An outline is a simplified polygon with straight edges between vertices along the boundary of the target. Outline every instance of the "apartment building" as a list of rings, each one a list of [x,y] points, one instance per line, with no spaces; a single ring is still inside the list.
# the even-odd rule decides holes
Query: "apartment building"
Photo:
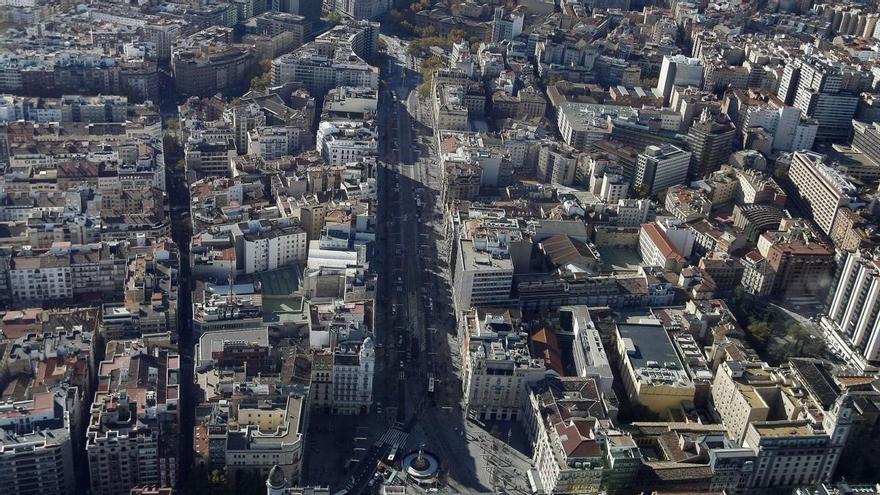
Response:
[[[351,51],[324,41],[317,40],[304,45],[293,52],[274,59],[272,63],[272,84],[277,85],[292,83],[299,83],[304,85],[312,95],[322,95],[332,88],[344,86],[364,86],[377,89],[379,76],[377,68],[369,65]]]
[[[740,284],[746,292],[757,297],[765,297],[770,295],[774,285],[774,281],[776,273],[770,265],[766,258],[754,249],[739,259],[743,266],[743,271]]]
[[[468,108],[465,102],[465,86],[452,84],[435,84],[432,102],[434,128],[437,130],[460,131],[469,131],[469,113]]]
[[[357,161],[363,157],[376,154],[378,150],[378,135],[374,121],[367,122],[348,120],[321,121],[318,128],[316,143],[316,148],[330,165],[340,165],[350,162]]]
[[[345,17],[358,20],[365,20],[374,19],[385,13],[388,9],[390,4],[382,0],[346,0],[342,1],[336,1],[331,4],[333,11]]]
[[[303,262],[307,259],[307,235],[304,229],[298,224],[285,225],[281,224],[273,224],[267,221],[235,224],[232,229],[232,235],[237,248],[240,246],[242,266],[244,273],[250,274],[262,271],[273,270],[280,267]]]
[[[757,361],[727,361],[718,368],[712,387],[712,402],[727,429],[728,435],[754,453],[754,463],[750,474],[738,487],[737,493],[776,493],[780,490],[826,482],[834,473],[854,420],[852,400],[846,393],[842,393],[821,361],[799,358],[778,367],[772,367]]]
[[[218,330],[258,328],[264,326],[263,319],[262,296],[251,289],[236,290],[230,295],[228,290],[222,293],[213,290],[205,289],[201,295],[201,302],[193,302],[193,330],[199,334],[210,331]]]
[[[681,185],[677,185],[668,189],[666,194],[664,206],[668,212],[678,219],[684,222],[688,222],[705,218],[709,215],[713,204],[708,198],[702,189],[689,188]]]
[[[246,45],[233,45],[232,29],[218,26],[214,26],[198,32],[180,41],[171,52],[171,64],[177,91],[183,94],[201,96],[210,96],[219,92],[225,92],[246,86],[251,73],[257,62],[254,50]]]
[[[533,448],[534,469],[529,471],[528,476],[535,478],[547,493],[562,494],[599,494],[602,483],[603,471],[602,429],[601,422],[606,418],[602,405],[603,398],[595,382],[588,378],[564,377],[545,379],[529,389],[527,402],[523,407],[521,420],[528,434]]]
[[[575,178],[578,162],[579,155],[575,149],[567,145],[550,141],[546,141],[541,143],[538,150],[537,171],[538,178],[544,182],[566,186],[572,185]]]
[[[285,398],[261,399],[246,401],[236,401],[236,428],[231,427],[226,431],[225,446],[225,466],[227,475],[232,482],[245,474],[267,477],[274,466],[278,466],[285,478],[295,483],[300,479],[306,432],[308,425],[308,409],[305,398],[294,395]]]
[[[177,477],[178,436],[179,432],[178,410],[180,367],[180,357],[173,351],[169,333],[164,343],[148,343],[142,340],[108,342],[107,357],[98,367],[98,388],[90,409],[90,419],[86,435],[86,452],[90,475],[92,493],[103,495],[115,495],[140,485],[149,484],[174,487]]]
[[[330,89],[324,99],[322,114],[322,118],[327,119],[340,118],[369,120],[376,114],[378,107],[378,91],[374,88],[362,86],[360,87],[344,86]]]
[[[543,360],[531,358],[527,332],[519,327],[520,319],[517,311],[486,307],[472,309],[465,314],[463,322],[465,332],[461,350],[464,367],[464,376],[462,382],[464,399],[468,413],[484,420],[504,420],[517,419],[528,390],[528,386],[542,379],[546,372]]]
[[[50,249],[39,252],[26,248],[12,254],[8,271],[9,283],[12,299],[22,303],[51,300],[59,301],[71,300],[75,297],[97,297],[121,294],[129,248],[127,244],[118,242],[81,245],[74,245],[69,242],[54,242]]]
[[[364,414],[370,410],[373,400],[373,379],[375,364],[375,345],[372,338],[372,322],[365,317],[369,307],[374,304],[372,300],[348,302],[334,300],[327,303],[310,305],[311,327],[309,338],[310,347],[315,350],[314,358],[316,363],[312,371],[312,379],[315,387],[311,394],[313,408],[340,415]]]
[[[621,119],[636,118],[638,114],[638,110],[625,106],[584,103],[564,102],[557,107],[557,126],[566,144],[580,150],[586,150],[595,142],[608,138],[612,131],[611,120],[617,118]]]
[[[802,222],[783,220],[782,224],[783,230],[766,232],[758,238],[758,252],[768,260],[769,266],[775,271],[773,293],[779,295],[812,294],[817,295],[822,294],[831,287],[831,274],[835,267],[833,246],[829,243],[822,241],[811,228]]]
[[[668,56],[668,55],[663,57],[657,87],[658,91],[663,95],[664,103],[668,102],[673,90],[674,86],[694,86],[700,88],[703,86],[704,69],[704,64],[702,60],[698,58],[692,58],[681,55]]]
[[[843,348],[851,362],[862,363],[860,367],[865,368],[865,362],[880,362],[880,328],[878,324],[880,289],[880,267],[874,253],[865,251],[847,253],[837,284],[833,289],[833,297],[823,324],[831,327],[835,333],[841,336],[843,341]]]
[[[792,59],[786,64],[777,95],[779,99],[798,108],[804,116],[814,119],[818,122],[816,139],[820,141],[841,141],[848,139],[852,119],[858,107],[858,92],[863,90],[857,80],[847,81],[848,77],[846,73],[849,68],[844,64],[813,56]]]
[[[774,95],[766,91],[735,89],[726,98],[728,113],[739,129],[741,134],[745,134],[749,129],[761,127],[772,136],[772,150],[777,151],[787,151],[808,150],[812,148],[818,131],[818,121],[801,117],[801,109],[793,106],[786,105]]]
[[[135,248],[128,260],[125,270],[122,302],[105,302],[101,307],[100,333],[105,339],[112,340],[137,337],[143,334],[170,332],[176,333],[177,329],[179,258],[179,253],[175,244],[169,238],[161,241],[155,241],[149,245],[144,244]]]
[[[522,234],[517,232],[485,230],[460,233],[457,242],[453,288],[456,311],[466,311],[475,306],[503,306],[510,302],[514,268],[510,257],[509,244],[513,236]]]
[[[748,483],[748,493],[761,494],[772,494],[784,490],[791,490],[799,486],[812,485],[830,481],[836,469],[853,421],[852,400],[846,396],[840,396],[819,424],[804,420],[755,422],[750,423],[742,444],[755,452],[754,472]]]
[[[204,138],[198,139],[191,138],[184,146],[184,155],[187,168],[194,171],[201,177],[215,176],[226,177],[231,176],[231,161],[238,154],[233,140],[222,140],[210,141]]]
[[[559,309],[560,326],[564,331],[573,333],[574,339],[572,349],[578,376],[593,379],[603,394],[608,394],[612,392],[613,374],[599,331],[592,320],[587,306],[564,306]]]
[[[825,234],[830,234],[836,217],[843,206],[853,206],[856,202],[856,188],[845,176],[824,162],[824,157],[818,153],[808,152],[795,152],[792,158],[789,170],[789,177],[792,183],[797,189],[800,203]]]
[[[737,128],[724,116],[711,116],[708,111],[704,110],[699,119],[689,130],[687,136],[687,143],[691,150],[691,165],[689,170],[688,177],[694,179],[699,179],[719,169],[721,165],[727,162],[733,148],[733,144]]]
[[[667,222],[662,224],[652,223],[642,224],[639,234],[639,252],[643,262],[649,266],[657,266],[667,270],[680,270],[686,263],[686,259],[690,256],[693,249],[695,238],[689,229],[683,227],[676,223]]]
[[[294,126],[274,126],[272,127],[258,127],[248,132],[246,149],[248,155],[258,156],[265,160],[274,160],[293,155],[302,149],[305,141],[311,141],[303,135],[304,130]]]
[[[37,495],[48,494],[71,495],[75,492],[75,480],[71,434],[68,428],[60,428],[40,429],[25,433],[21,433],[0,429],[0,482],[4,488],[14,494],[25,495]]]

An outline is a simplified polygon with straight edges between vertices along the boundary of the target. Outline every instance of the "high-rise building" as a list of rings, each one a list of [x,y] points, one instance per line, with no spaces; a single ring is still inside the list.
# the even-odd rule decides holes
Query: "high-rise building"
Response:
[[[374,19],[387,11],[390,3],[386,0],[335,0],[335,12],[351,19],[360,20],[365,20]]]
[[[92,493],[98,495],[115,495],[128,492],[133,487],[148,484],[173,487],[176,483],[179,427],[178,418],[179,376],[180,357],[174,352],[168,333],[165,342],[147,342],[141,339],[132,341],[111,341],[107,346],[107,359],[101,362],[98,369],[98,387],[90,412],[90,422],[87,429],[86,446]]]
[[[319,0],[270,0],[271,10],[275,11],[303,16],[311,22],[319,20],[321,15],[323,1]]]
[[[824,163],[824,156],[813,152],[794,152],[789,170],[789,177],[792,183],[796,188],[799,197],[795,198],[821,229],[825,234],[830,234],[836,217],[840,211],[841,207],[849,206],[855,203],[856,188],[843,175]]]
[[[880,165],[880,124],[876,123],[868,123],[852,120],[853,132],[852,147],[866,156],[876,164]]]
[[[735,126],[724,116],[711,117],[708,111],[704,111],[699,121],[690,128],[687,135],[687,142],[692,152],[690,167],[688,177],[692,179],[699,179],[712,172],[718,170],[722,164],[727,162],[729,156],[732,151],[732,146],[736,132]]]
[[[846,393],[840,394],[821,363],[807,359],[793,359],[782,366],[772,367],[765,363],[744,361],[727,361],[718,368],[712,386],[712,401],[727,430],[728,435],[753,453],[752,466],[747,477],[741,479],[732,493],[742,493],[767,495],[783,490],[789,494],[794,487],[812,485],[830,480],[835,471],[853,424],[852,400]],[[777,401],[785,401],[786,408],[776,407]]]
[[[35,495],[50,494],[69,495],[74,493],[75,483],[73,455],[70,433],[66,427],[33,431],[29,433],[20,434],[0,429],[0,483],[5,491],[18,495]]]
[[[665,105],[668,102],[674,86],[691,86],[702,87],[703,82],[704,64],[699,58],[692,58],[681,55],[664,56],[657,87],[663,95]]]
[[[566,144],[549,141],[541,144],[538,154],[537,173],[539,179],[546,182],[567,186],[573,183],[577,166],[578,156],[576,150]]]
[[[835,289],[828,312],[827,322],[831,324],[835,332],[845,339],[845,349],[853,362],[880,361],[880,261],[874,253],[858,251],[848,254]]]
[[[685,183],[687,179],[688,169],[692,158],[692,154],[670,144],[660,146],[647,146],[644,152],[638,155],[634,186],[651,195],[673,186]]]
[[[818,233],[802,220],[783,220],[782,224],[783,230],[766,232],[758,238],[758,252],[767,259],[770,266],[775,271],[773,291],[776,295],[790,295],[807,294],[816,296],[827,293],[831,282],[831,273],[835,265],[833,245],[823,242]]]
[[[860,79],[847,72],[847,68],[823,59],[813,57],[791,60],[785,67],[777,95],[782,102],[793,105],[800,110],[802,116],[814,119],[818,122],[816,139],[820,141],[844,140],[848,138],[851,126],[850,122],[858,107],[858,93],[864,84]]]
[[[734,90],[727,95],[726,100],[728,104],[728,113],[743,135],[749,128],[760,127],[773,136],[772,150],[792,151],[812,148],[818,129],[817,121],[810,119],[803,119],[799,108],[783,104],[777,97],[764,91],[740,90]]]
[[[524,14],[516,12],[506,13],[503,7],[496,7],[493,14],[492,31],[492,41],[497,42],[504,40],[514,39],[522,33],[523,28]]]

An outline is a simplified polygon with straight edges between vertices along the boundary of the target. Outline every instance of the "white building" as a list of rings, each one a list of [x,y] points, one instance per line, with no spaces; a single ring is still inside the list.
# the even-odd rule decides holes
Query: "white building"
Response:
[[[880,261],[872,253],[864,252],[848,253],[828,312],[827,321],[835,332],[843,338],[850,353],[854,354],[853,361],[863,360],[870,362],[880,362],[880,297]]]
[[[673,86],[690,86],[703,87],[704,63],[698,58],[692,58],[682,55],[664,56],[658,81],[657,89],[662,93],[664,100],[664,104],[668,103],[672,90]]]
[[[655,194],[672,186],[686,183],[688,170],[692,154],[670,144],[659,146],[651,145],[646,147],[643,153],[638,154],[636,174],[634,181],[634,187],[643,189],[649,194]]]
[[[621,199],[615,204],[608,208],[615,213],[613,220],[614,226],[625,228],[637,228],[646,222],[651,208],[651,201],[644,199]]]
[[[686,262],[686,258],[690,256],[692,252],[695,238],[690,229],[683,227],[679,223],[669,221],[661,223],[642,224],[639,236],[639,251],[645,265],[656,266],[669,270],[677,270],[683,267]]]
[[[751,127],[761,127],[773,136],[773,150],[790,151],[812,149],[818,129],[818,124],[814,120],[801,120],[801,109],[785,105],[774,98],[769,104],[760,106],[749,106],[742,117],[741,128],[744,132]]]
[[[378,136],[375,126],[372,122],[364,122],[348,120],[321,121],[317,133],[316,148],[330,165],[340,165],[350,162],[358,161],[362,157],[375,154],[378,149]]]
[[[247,155],[259,156],[265,160],[275,160],[287,155],[295,155],[301,148],[302,138],[301,133],[304,131],[298,127],[292,126],[275,126],[271,127],[259,127],[252,130],[247,133]]]
[[[237,414],[238,429],[227,431],[225,450],[225,463],[227,475],[232,481],[241,473],[259,472],[263,476],[267,476],[276,464],[287,479],[297,483],[300,477],[304,446],[304,434],[307,428],[307,415],[306,400],[298,396],[290,396],[283,404],[264,403],[259,406],[240,405]]]
[[[366,86],[378,90],[379,72],[377,67],[371,66],[358,56],[348,47],[342,46],[334,41],[318,39],[303,46],[293,52],[280,56],[272,61],[272,84],[302,83],[312,95],[323,95],[330,89],[343,86]]]
[[[605,171],[597,181],[597,185],[599,190],[598,194],[599,198],[609,204],[615,204],[619,201],[627,198],[630,184],[622,174],[613,172]]]
[[[545,363],[540,359],[532,359],[529,349],[528,334],[519,327],[520,317],[509,310],[498,308],[480,308],[468,311],[464,319],[462,354],[464,362],[462,383],[464,400],[469,413],[486,420],[504,420],[517,419],[528,392],[527,385],[536,383],[546,375]]]
[[[455,304],[457,311],[466,311],[475,306],[505,305],[510,302],[513,279],[513,266],[507,244],[503,236],[489,235],[475,238],[463,238],[458,241],[454,280],[454,292]]]
[[[19,301],[35,301],[71,299],[73,295],[73,278],[69,257],[45,256],[30,256],[26,257],[16,257],[9,271],[9,278],[13,299]]]
[[[250,274],[262,271],[272,270],[282,266],[305,262],[307,258],[307,235],[304,229],[297,224],[289,225],[274,224],[265,221],[261,222],[252,222],[247,224],[248,230],[243,232],[237,223],[233,229],[233,237],[237,246],[240,246],[243,257],[243,268],[245,273]]]
[[[323,105],[323,114],[325,118],[338,116],[351,118],[356,116],[362,118],[366,118],[371,115],[375,115],[378,107],[378,91],[371,87],[363,87],[344,86],[331,89],[325,97]]]
[[[332,385],[333,404],[332,409],[334,414],[348,415],[365,413],[369,411],[373,401],[373,379],[375,364],[375,350],[371,337],[360,340],[340,343],[333,352]]]
[[[564,306],[559,309],[561,327],[565,330],[572,332],[574,336],[573,349],[573,354],[578,376],[593,379],[603,394],[612,394],[613,374],[599,331],[593,322],[586,306]]]
[[[541,144],[538,153],[537,172],[538,178],[544,182],[548,182],[552,184],[563,185],[568,186],[573,184],[577,167],[578,156],[576,150],[570,146],[564,144],[551,141],[546,141]]]

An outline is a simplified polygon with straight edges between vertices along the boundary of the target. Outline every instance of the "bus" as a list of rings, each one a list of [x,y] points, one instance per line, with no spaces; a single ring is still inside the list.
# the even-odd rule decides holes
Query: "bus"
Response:
[[[392,447],[387,458],[387,463],[393,463],[399,448],[399,443],[395,443]]]

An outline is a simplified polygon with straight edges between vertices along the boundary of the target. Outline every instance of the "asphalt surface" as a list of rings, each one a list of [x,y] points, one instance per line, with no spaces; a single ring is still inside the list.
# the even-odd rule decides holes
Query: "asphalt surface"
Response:
[[[353,469],[336,480],[310,479],[310,483],[330,483],[334,490],[350,494],[370,493],[375,489],[377,468],[396,444],[399,448],[398,457],[423,446],[439,456],[448,487],[458,493],[486,493],[492,486],[518,493],[530,462],[527,456],[519,454],[516,466],[507,474],[502,471],[495,459],[509,456],[488,455],[486,433],[477,434],[478,427],[466,421],[461,408],[459,345],[452,305],[442,210],[438,204],[440,174],[431,130],[424,125],[430,123],[429,107],[419,99],[416,89],[420,81],[415,62],[407,55],[405,42],[383,35],[389,59],[380,63],[381,77],[379,110],[380,164],[377,173],[379,205],[376,218],[379,228],[373,268],[379,275],[376,310],[377,357],[373,416],[353,418],[357,425],[382,424],[380,416],[386,416],[385,428],[372,428],[370,445]],[[433,392],[429,391],[429,379],[433,384]]]

